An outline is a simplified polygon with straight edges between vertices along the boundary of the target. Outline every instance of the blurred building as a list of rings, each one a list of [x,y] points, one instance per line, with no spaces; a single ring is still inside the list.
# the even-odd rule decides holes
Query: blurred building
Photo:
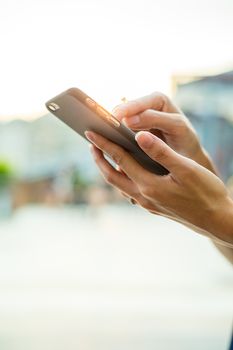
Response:
[[[30,122],[19,120],[15,120],[5,123],[0,123],[0,158],[8,161],[15,170],[17,174],[20,178],[36,177],[38,175],[50,173],[58,169],[63,169],[72,166],[77,166],[87,179],[94,177],[96,174],[96,169],[86,143],[81,137],[78,137],[76,133],[50,114],[48,114],[40,118]]]
[[[192,122],[198,133],[203,144],[214,160],[224,180],[228,179],[233,173],[233,70],[219,75],[202,77],[186,76],[174,76],[172,81],[173,85],[175,98],[177,103]]]
[[[74,203],[79,204],[89,202],[102,203],[102,202],[119,200],[112,189],[101,182],[97,184],[98,190],[92,185],[98,181],[99,173],[90,153],[87,143],[71,129],[50,114],[48,114],[40,118],[29,122],[21,120],[15,120],[8,122],[0,123],[0,159],[14,171],[14,179],[13,183],[9,184],[8,188],[1,192],[0,207],[2,208],[4,203],[10,203],[13,208],[17,208],[30,203],[40,203],[52,205],[58,205],[64,203]],[[9,197],[8,202],[5,199]]]

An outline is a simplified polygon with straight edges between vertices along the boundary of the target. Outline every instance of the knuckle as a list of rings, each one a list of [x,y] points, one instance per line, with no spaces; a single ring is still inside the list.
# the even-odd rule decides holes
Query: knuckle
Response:
[[[178,115],[180,114],[176,115],[174,119],[173,132],[176,135],[180,135],[185,134],[188,130],[188,126],[185,119],[180,115]]]
[[[108,152],[108,156],[118,165],[119,165],[123,162],[122,161],[124,155],[124,151],[119,147],[115,146],[113,146],[111,150]]]
[[[157,149],[155,154],[156,158],[156,159],[158,162],[163,161],[167,159],[167,150],[165,145],[161,145],[159,149]]]
[[[122,154],[120,151],[114,150],[115,151],[111,152],[110,156],[114,162],[118,165],[120,165],[122,162],[122,157],[123,159]]]
[[[161,107],[168,104],[170,100],[168,96],[163,93],[159,91],[155,91],[152,93],[152,97],[158,99],[162,100],[161,101]]]
[[[197,181],[198,183],[199,179],[199,175],[196,170],[196,166],[194,162],[191,160],[187,159],[186,161],[186,165],[182,170],[182,174],[183,180],[187,183],[193,183]]]

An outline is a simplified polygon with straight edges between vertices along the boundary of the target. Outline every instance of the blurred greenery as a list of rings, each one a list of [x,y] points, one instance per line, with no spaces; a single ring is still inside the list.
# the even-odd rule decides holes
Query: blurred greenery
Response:
[[[87,188],[90,183],[90,181],[89,181],[85,178],[84,174],[83,174],[77,169],[76,168],[72,176],[73,189],[74,188],[75,190],[79,189],[83,189]]]
[[[88,189],[91,184],[90,180],[87,179],[83,172],[76,168],[73,173],[72,176],[71,183],[72,181],[73,195],[73,199],[74,203],[86,203],[87,197],[87,193]]]
[[[9,162],[2,160],[0,160],[0,188],[8,187],[11,182],[13,177],[13,170]]]

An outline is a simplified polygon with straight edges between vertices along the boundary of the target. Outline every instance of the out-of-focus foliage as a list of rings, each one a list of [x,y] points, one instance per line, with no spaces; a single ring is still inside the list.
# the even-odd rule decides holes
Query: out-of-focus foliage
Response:
[[[1,188],[5,187],[9,185],[11,181],[13,176],[13,172],[12,168],[8,162],[6,161],[0,161],[0,188]]]

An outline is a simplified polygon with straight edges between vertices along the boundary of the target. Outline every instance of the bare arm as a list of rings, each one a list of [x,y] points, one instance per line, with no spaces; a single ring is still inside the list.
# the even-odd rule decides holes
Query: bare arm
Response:
[[[201,164],[211,171],[215,174],[218,175],[218,173],[212,161],[207,152],[204,151],[203,148],[196,160],[199,164]],[[233,264],[233,248],[227,247],[213,240],[212,241],[212,242],[219,252],[232,264]],[[189,227],[198,233],[202,233],[201,232],[197,230],[189,225]]]
[[[201,159],[196,159],[196,161],[204,166],[215,174],[218,175],[218,173],[214,165],[208,154],[203,149],[199,156],[200,158]],[[213,240],[212,241],[214,245],[221,254],[232,264],[233,264],[233,248],[227,247]],[[191,227],[189,228],[193,229],[195,228]],[[199,233],[201,232],[195,231]]]
[[[233,264],[233,248],[229,247],[227,247],[221,243],[216,241],[217,240],[211,240],[214,245],[221,254],[232,264]],[[203,232],[192,225],[186,223],[185,226],[189,227],[191,229],[196,232],[200,234],[203,234]]]

